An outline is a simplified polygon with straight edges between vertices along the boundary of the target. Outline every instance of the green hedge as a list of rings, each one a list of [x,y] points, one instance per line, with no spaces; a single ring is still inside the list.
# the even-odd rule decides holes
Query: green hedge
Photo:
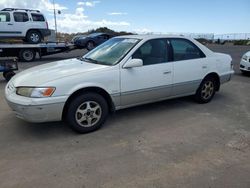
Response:
[[[234,45],[250,45],[250,40],[236,40],[235,42],[234,40]]]

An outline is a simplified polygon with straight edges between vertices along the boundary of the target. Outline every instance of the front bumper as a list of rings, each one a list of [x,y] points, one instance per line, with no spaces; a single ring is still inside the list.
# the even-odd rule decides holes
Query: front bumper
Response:
[[[31,105],[27,106],[19,104],[14,103],[7,100],[7,102],[10,108],[12,109],[16,116],[17,117],[26,121],[35,123],[50,122],[57,121],[61,121],[62,117],[62,112],[64,105],[64,103],[60,103],[44,105]]]
[[[250,62],[242,59],[240,63],[240,70],[245,71],[250,71]]]
[[[39,123],[46,122],[61,121],[64,105],[67,99],[67,96],[52,97],[46,98],[31,98],[20,96],[16,94],[15,87],[9,82],[6,87],[5,90],[5,97],[7,102],[9,106],[14,112],[17,117],[26,121],[30,122]]]

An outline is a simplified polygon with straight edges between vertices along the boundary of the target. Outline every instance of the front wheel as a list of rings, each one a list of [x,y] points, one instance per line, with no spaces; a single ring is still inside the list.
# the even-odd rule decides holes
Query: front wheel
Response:
[[[95,48],[95,45],[93,41],[89,41],[89,43],[88,41],[86,46],[88,47],[86,47],[88,51],[90,51]]]
[[[240,70],[242,74],[246,76],[250,75],[250,71],[248,71]]]
[[[195,96],[195,100],[199,103],[207,103],[211,101],[215,94],[216,90],[216,83],[215,79],[211,78],[213,77],[207,77],[209,78],[205,78],[200,85],[200,86],[196,92]]]
[[[87,93],[78,96],[74,99],[73,99],[69,105],[68,111],[67,114],[66,119],[72,129],[77,132],[82,133],[88,133],[96,130],[100,128],[104,123],[108,115],[108,105],[106,101],[101,95],[94,93]]]

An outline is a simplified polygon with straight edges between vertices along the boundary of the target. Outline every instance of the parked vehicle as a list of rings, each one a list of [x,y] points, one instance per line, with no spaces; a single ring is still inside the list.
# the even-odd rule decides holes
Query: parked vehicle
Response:
[[[49,36],[51,33],[48,27],[48,24],[44,15],[38,10],[24,9],[6,8],[0,11],[0,38],[20,38],[24,39],[25,42],[32,43],[40,43],[45,36]]]
[[[76,48],[75,47],[73,44],[65,43],[56,43],[52,42],[52,43],[29,44],[21,44],[13,43],[15,44],[9,43],[11,44],[6,43],[4,44],[0,44],[0,56],[4,57],[8,57],[12,56],[17,57],[22,61],[27,62],[31,62],[35,60],[37,53],[41,59],[42,55],[43,56],[55,54],[70,51]]]
[[[0,58],[0,72],[4,73],[3,74],[3,76],[8,82],[15,74],[14,70],[15,71],[18,70],[18,67],[16,58]]]
[[[240,69],[242,73],[245,73],[250,72],[250,51],[246,53],[245,53],[242,58],[240,64]]]
[[[74,45],[76,41],[77,40],[82,37],[86,37],[86,35],[77,35],[73,37],[71,41]]]
[[[77,46],[75,47],[82,48],[87,48],[88,51],[89,49],[89,51],[93,49],[97,46],[103,43],[113,37],[111,36],[113,35],[111,35],[104,33],[92,33],[92,34],[85,36],[80,37],[76,39],[74,43]]]
[[[61,61],[56,62],[34,67],[26,70],[13,77],[6,86],[5,93],[6,98],[9,105],[14,111],[18,117],[31,122],[42,122],[66,120],[73,130],[83,133],[94,131],[101,127],[110,112],[142,104],[173,98],[193,95],[197,102],[202,103],[206,103],[210,102],[222,84],[230,80],[231,76],[234,72],[232,68],[232,59],[228,54],[215,53],[210,50],[195,40],[177,36],[159,35],[135,35],[133,36],[124,36],[111,39],[88,53],[81,58]]]

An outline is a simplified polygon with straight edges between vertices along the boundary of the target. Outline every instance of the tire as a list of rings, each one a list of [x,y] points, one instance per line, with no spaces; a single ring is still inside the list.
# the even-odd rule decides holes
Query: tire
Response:
[[[36,56],[36,51],[32,49],[22,49],[21,51],[20,49],[19,55],[19,59],[22,61],[26,62],[30,62],[34,60]]]
[[[3,77],[4,77],[6,81],[8,81],[16,74],[12,71],[8,71],[3,73]]]
[[[67,122],[73,130],[79,133],[87,133],[92,132],[100,128],[104,123],[108,115],[108,106],[107,102],[101,95],[94,93],[87,93],[76,96],[69,104],[66,116],[66,120]]]
[[[240,70],[243,75],[245,76],[249,76],[250,75],[250,71],[248,71]]]
[[[90,51],[94,49],[95,47],[95,43],[92,41],[88,41],[86,45],[87,50]]]
[[[195,99],[198,103],[202,103],[201,104],[210,102],[213,98],[215,94],[216,90],[216,84],[218,84],[213,77],[208,77],[204,79],[200,85],[197,91],[196,90]]]
[[[42,37],[40,33],[41,32],[39,32],[35,30],[32,30],[28,32],[26,36],[26,41],[29,43],[36,44],[41,42],[42,41]]]

